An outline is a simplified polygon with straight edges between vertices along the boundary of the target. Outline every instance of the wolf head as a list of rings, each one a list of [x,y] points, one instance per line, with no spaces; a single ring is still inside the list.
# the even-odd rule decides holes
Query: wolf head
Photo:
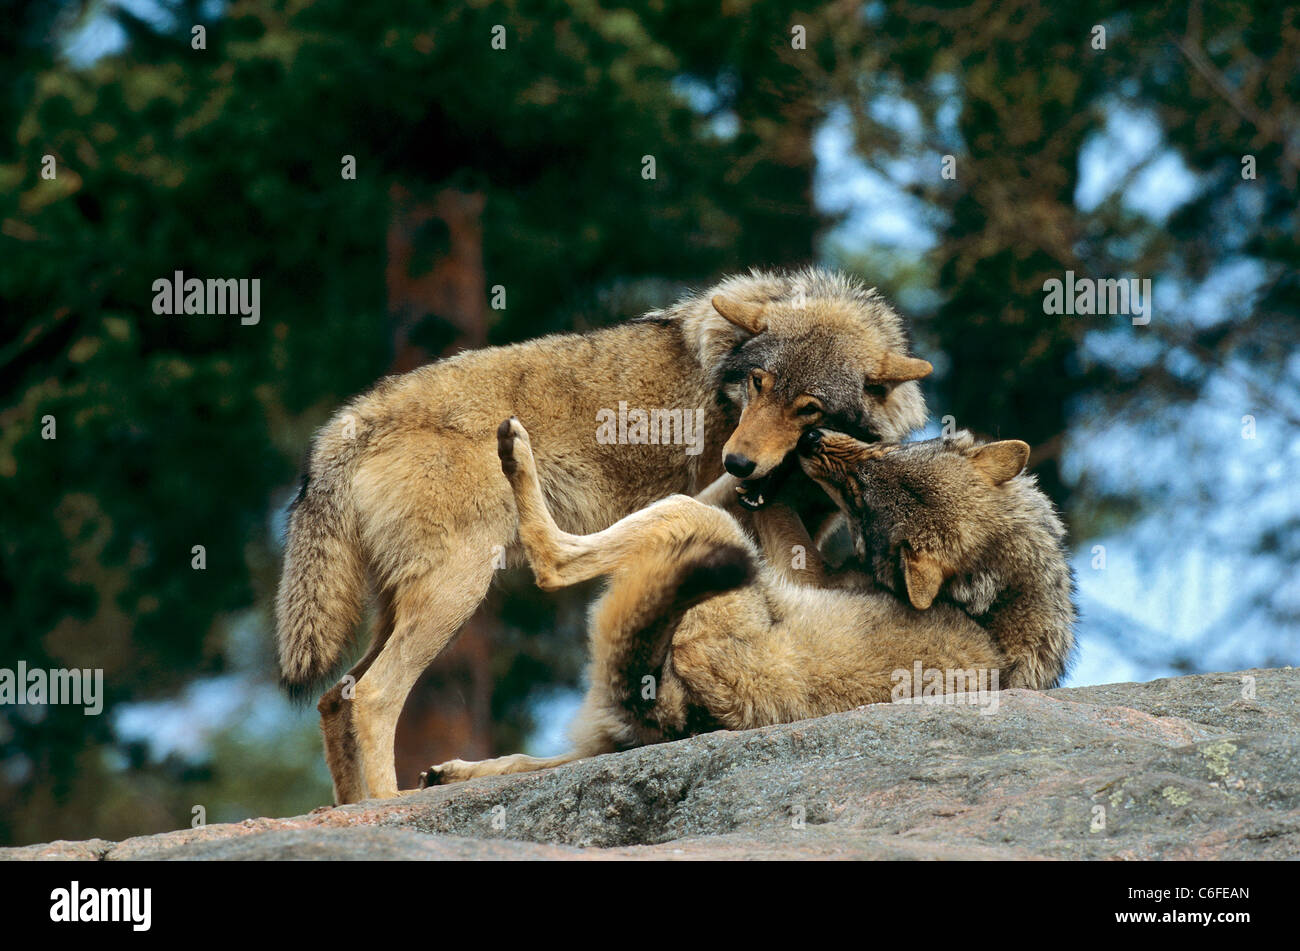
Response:
[[[800,441],[800,462],[805,472],[825,489],[847,515],[859,558],[878,582],[921,610],[930,607],[944,582],[955,575],[973,579],[990,578],[989,564],[1001,560],[1001,553],[992,549],[1005,543],[1006,530],[1014,530],[1018,519],[1027,519],[1022,498],[1012,498],[1005,487],[1022,472],[1029,455],[1029,445],[1016,439],[978,445],[969,432],[900,446],[866,444],[845,434],[813,430]]]
[[[711,353],[706,357],[722,393],[742,409],[738,425],[722,449],[726,471],[756,487],[791,455],[802,435],[814,427],[831,428],[866,441],[895,442],[926,422],[926,408],[917,381],[932,371],[931,363],[907,355],[907,343],[900,317],[875,291],[842,274],[812,268],[788,274],[753,273],[726,279],[706,295],[713,319],[701,337]]]

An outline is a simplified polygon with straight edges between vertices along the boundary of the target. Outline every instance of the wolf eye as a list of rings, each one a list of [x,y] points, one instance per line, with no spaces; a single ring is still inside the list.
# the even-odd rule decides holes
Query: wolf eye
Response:
[[[751,382],[754,387],[756,393],[761,393],[763,384],[762,377],[758,371],[755,371],[751,376]]]
[[[821,408],[818,403],[810,401],[799,407],[796,411],[796,415],[810,417],[821,413]]]

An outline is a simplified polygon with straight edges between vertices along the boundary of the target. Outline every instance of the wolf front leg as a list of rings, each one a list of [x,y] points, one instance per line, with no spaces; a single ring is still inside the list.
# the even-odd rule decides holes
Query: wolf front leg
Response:
[[[752,523],[762,546],[765,559],[782,577],[796,584],[825,587],[827,583],[824,563],[819,549],[809,534],[803,522],[793,509],[781,503],[774,503],[751,514]]]
[[[737,490],[742,481],[725,472],[693,497],[695,500],[707,505],[733,511],[739,509]]]

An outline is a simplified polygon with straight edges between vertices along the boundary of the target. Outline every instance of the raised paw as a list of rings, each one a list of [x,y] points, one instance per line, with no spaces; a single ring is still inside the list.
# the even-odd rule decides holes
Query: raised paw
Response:
[[[846,434],[822,429],[813,429],[805,433],[798,442],[797,448],[801,465],[805,472],[814,479],[833,478],[844,475],[858,465],[872,459],[877,459],[897,449],[896,445],[860,441]]]
[[[806,456],[811,456],[817,454],[821,449],[824,436],[824,432],[820,429],[812,428],[803,433],[797,444],[797,449],[800,454]]]
[[[511,416],[500,424],[497,431],[498,443],[498,454],[501,461],[502,472],[511,477],[518,469],[519,460],[531,451],[527,432],[517,418]]]

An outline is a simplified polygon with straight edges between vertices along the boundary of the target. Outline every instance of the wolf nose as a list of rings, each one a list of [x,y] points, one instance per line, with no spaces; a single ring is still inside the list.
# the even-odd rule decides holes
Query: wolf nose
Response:
[[[818,429],[810,429],[801,436],[797,447],[800,454],[805,455],[811,455],[816,453],[820,450],[822,443],[822,432]]]
[[[756,467],[756,463],[742,454],[730,453],[725,456],[724,466],[728,473],[738,478],[745,478],[752,474]]]

